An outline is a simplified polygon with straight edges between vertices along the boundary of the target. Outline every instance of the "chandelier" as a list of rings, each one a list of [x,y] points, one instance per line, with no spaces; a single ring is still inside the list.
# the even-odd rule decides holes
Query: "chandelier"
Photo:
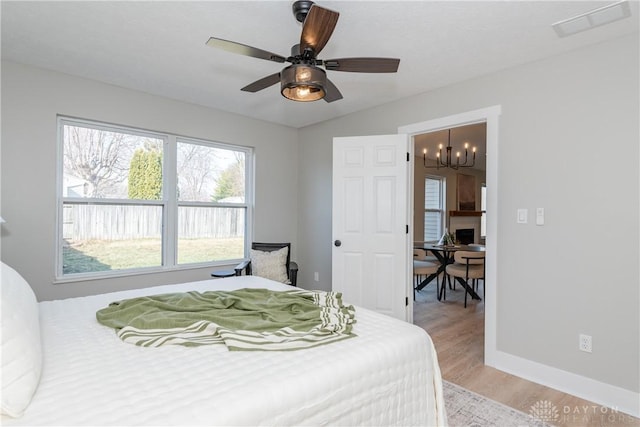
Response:
[[[451,135],[451,128],[448,131],[448,143],[445,154],[443,156],[443,144],[439,144],[439,148],[435,159],[429,159],[427,155],[428,153],[427,147],[423,151],[423,160],[425,168],[450,168],[456,170],[460,168],[469,168],[475,166],[476,147],[472,147],[472,159],[470,164],[468,164],[468,153],[469,143],[465,143],[464,148],[464,161],[461,162],[461,151],[456,151],[455,162],[452,158]],[[433,163],[428,165],[428,162]]]

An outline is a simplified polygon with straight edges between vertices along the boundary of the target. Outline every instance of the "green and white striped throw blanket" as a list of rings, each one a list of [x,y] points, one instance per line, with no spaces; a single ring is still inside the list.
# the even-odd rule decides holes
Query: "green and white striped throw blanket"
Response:
[[[116,329],[117,334],[123,341],[141,346],[155,347],[168,344],[188,346],[215,344],[225,344],[231,351],[265,350],[295,350],[313,347],[353,337],[352,326],[355,322],[355,310],[353,306],[343,306],[340,293],[302,290],[282,291],[273,291],[265,289],[240,289],[232,291],[191,292],[156,295],[114,302],[96,313],[97,320],[102,324]]]

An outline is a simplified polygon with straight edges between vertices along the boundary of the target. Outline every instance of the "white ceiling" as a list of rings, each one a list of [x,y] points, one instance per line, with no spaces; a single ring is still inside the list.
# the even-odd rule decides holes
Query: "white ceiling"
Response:
[[[406,1],[317,1],[319,5],[340,12],[335,32],[318,58],[325,59],[364,56],[396,57],[401,59],[398,74],[370,74],[329,71],[328,76],[342,92],[344,99],[331,103],[324,102],[300,103],[283,99],[276,85],[254,94],[240,91],[241,87],[279,70],[285,65],[234,54],[204,45],[210,36],[231,40],[287,56],[292,45],[299,42],[301,26],[293,17],[290,1],[204,1],[200,2],[120,1],[3,1],[1,5],[2,59],[33,65],[188,102],[224,110],[297,128],[323,121],[516,65],[536,60],[587,45],[638,32],[638,0],[631,0],[632,17],[564,38],[558,38],[550,24],[613,3],[598,1]]]

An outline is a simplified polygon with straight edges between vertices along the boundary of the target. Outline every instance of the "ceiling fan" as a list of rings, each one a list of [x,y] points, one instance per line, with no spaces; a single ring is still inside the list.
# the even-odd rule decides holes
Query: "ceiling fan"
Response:
[[[286,98],[297,101],[314,101],[322,99],[329,103],[344,98],[337,87],[327,78],[326,73],[321,67],[333,71],[376,73],[392,73],[397,71],[400,60],[393,58],[359,57],[323,60],[316,57],[329,41],[337,23],[339,13],[319,6],[310,1],[300,0],[294,2],[292,6],[294,17],[303,24],[300,42],[291,48],[291,56],[286,57],[254,47],[235,42],[213,37],[209,38],[207,45],[235,53],[279,63],[290,62],[291,64],[280,71],[260,79],[242,88],[245,92],[258,92],[279,82],[281,86],[281,94]]]

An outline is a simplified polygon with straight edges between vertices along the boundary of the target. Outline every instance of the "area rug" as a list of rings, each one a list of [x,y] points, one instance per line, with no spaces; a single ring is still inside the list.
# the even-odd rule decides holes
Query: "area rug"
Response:
[[[449,382],[443,380],[443,389],[445,404],[449,426],[454,427],[548,427],[552,426],[530,415],[512,408],[496,401],[492,400],[466,389]]]

